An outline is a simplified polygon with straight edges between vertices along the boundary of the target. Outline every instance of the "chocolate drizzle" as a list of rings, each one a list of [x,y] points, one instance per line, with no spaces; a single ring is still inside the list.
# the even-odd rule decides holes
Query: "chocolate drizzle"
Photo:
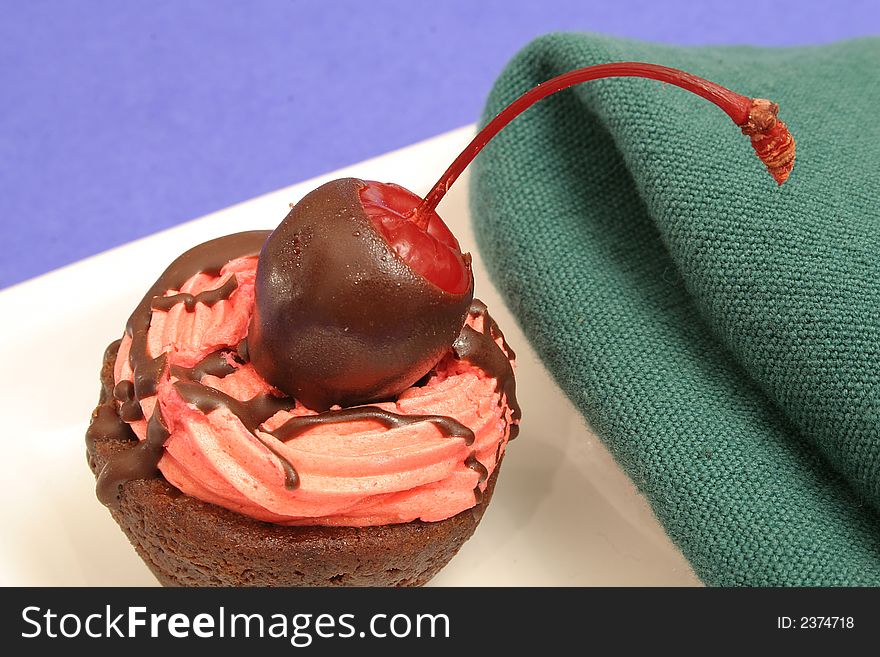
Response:
[[[388,429],[404,427],[423,422],[433,423],[445,437],[459,437],[465,439],[465,444],[469,446],[475,442],[475,436],[472,430],[451,417],[434,415],[404,415],[391,412],[375,406],[362,406],[352,408],[328,411],[315,415],[295,417],[290,419],[270,433],[281,441],[293,440],[315,426],[369,420],[377,422]],[[480,487],[488,478],[488,470],[476,457],[475,452],[472,451],[464,462],[465,466],[479,473],[478,483],[474,490],[475,501],[478,505],[482,498],[482,491]]]
[[[157,298],[162,298],[168,290],[180,289],[190,278],[200,273],[218,276],[225,265],[235,258],[258,256],[271,231],[249,231],[218,238],[199,245],[189,250],[173,261],[148,291],[129,318],[125,331],[132,339],[129,362],[135,373],[135,393],[138,400],[151,396],[156,393],[155,386],[161,373],[161,367],[149,356],[147,338],[152,317],[153,303]],[[138,386],[138,369],[147,368],[141,375],[143,388]],[[146,385],[146,381],[154,381],[153,386]],[[226,286],[221,286],[215,293]]]
[[[156,394],[159,381],[165,370],[168,355],[164,353],[155,359],[147,358],[140,360],[136,363],[132,363],[134,372],[133,376],[134,380],[134,389],[135,397],[138,401]]]
[[[166,291],[178,289],[193,276],[202,273],[217,276],[224,265],[233,259],[258,255],[270,231],[252,231],[219,238],[193,248],[173,262],[150,289],[129,318],[125,331],[132,339],[129,356],[134,382],[121,381],[113,389],[113,397],[121,406],[117,413],[113,400],[107,400],[99,407],[85,437],[91,453],[95,441],[107,438],[132,441],[136,438],[127,423],[144,417],[140,401],[156,394],[160,380],[169,368],[166,352],[155,358],[149,355],[147,338],[153,311],[166,311],[180,303],[190,312],[198,302],[211,305],[229,297],[239,284],[234,276],[219,288],[193,295],[183,293],[164,297]],[[239,418],[246,429],[278,459],[284,471],[286,488],[295,489],[300,483],[294,467],[256,432],[261,425],[278,412],[295,407],[295,399],[263,393],[247,401],[241,401],[199,382],[206,375],[222,378],[235,371],[236,365],[249,362],[248,340],[244,339],[237,346],[214,352],[192,367],[171,366],[170,374],[180,380],[173,385],[183,399],[206,414],[223,407]],[[116,505],[121,486],[128,481],[159,476],[158,463],[164,452],[164,445],[170,433],[157,403],[148,423],[146,439],[111,455],[98,476],[97,496],[107,506]],[[520,411],[516,401],[512,367],[507,356],[494,340],[503,339],[503,335],[481,301],[474,300],[468,312],[471,316],[484,318],[484,334],[465,326],[452,348],[456,357],[471,362],[497,380],[497,387],[511,408],[515,420],[519,419]],[[293,439],[314,426],[371,419],[390,429],[424,422],[431,422],[447,437],[462,437],[469,446],[476,440],[472,430],[450,417],[435,415],[400,415],[372,406],[362,406],[289,419],[270,434],[283,441]],[[463,464],[480,474],[474,494],[478,504],[482,497],[480,486],[487,480],[488,471],[472,451]],[[510,438],[515,437],[516,424],[510,427]],[[507,353],[513,358],[513,351],[504,343]],[[119,348],[117,341],[109,349]]]
[[[115,454],[108,460],[98,476],[96,490],[97,497],[104,505],[113,506],[117,501],[121,486],[131,480],[155,478],[158,474],[158,463],[164,451],[164,444],[170,434],[157,405],[155,410],[148,423],[146,439],[126,450]]]
[[[119,382],[115,387],[113,393],[114,398],[120,402],[120,407],[119,416],[126,422],[131,422],[143,419],[143,413],[140,404],[135,398],[134,385],[132,381],[124,380]]]
[[[114,388],[114,395],[122,404],[120,411],[126,418],[144,415],[140,401],[156,394],[159,381],[166,369],[167,355],[163,354],[155,358],[150,357],[147,339],[153,311],[153,304],[169,290],[179,289],[190,278],[200,273],[217,276],[225,265],[233,259],[258,255],[271,231],[249,231],[219,238],[199,245],[181,255],[167,268],[145,295],[128,320],[125,333],[132,339],[128,361],[135,375],[132,390],[125,386]],[[106,463],[98,477],[97,495],[104,504],[111,506],[116,504],[120,486],[128,480],[152,478],[158,476],[158,463],[163,453],[163,446],[169,435],[164,419],[157,404],[148,424],[146,440],[124,451],[115,453]],[[198,301],[211,305],[223,298],[227,298],[237,286],[237,280],[233,277],[220,288],[195,295],[190,305],[184,295],[173,295],[180,298],[174,303],[184,303],[189,311]],[[114,435],[124,436],[119,427],[110,428],[109,412],[99,411],[87,434],[97,431],[114,431]]]
[[[479,473],[479,483],[482,484],[488,479],[489,474],[487,469],[476,457],[473,453],[466,459],[465,466]]]
[[[296,402],[289,397],[279,398],[267,393],[260,394],[246,402],[240,401],[214,388],[190,381],[174,383],[174,387],[185,401],[194,405],[202,412],[206,414],[219,408],[225,408],[235,415],[255,438],[277,457],[285,473],[285,487],[290,490],[296,489],[299,484],[298,474],[292,465],[268,443],[257,435],[256,430],[264,422],[280,411],[292,409]]]
[[[519,429],[518,422],[521,417],[521,410],[517,401],[514,372],[510,361],[515,358],[515,354],[506,341],[502,332],[482,301],[474,299],[468,311],[470,316],[483,318],[483,333],[477,331],[466,324],[452,347],[457,358],[468,361],[496,379],[496,392],[500,393],[499,405],[505,400],[511,410],[510,441],[517,436]],[[504,347],[503,351],[495,341],[500,339]]]
[[[246,363],[250,362],[249,345],[248,340],[249,339],[245,338],[240,341],[236,347],[236,352],[239,358],[242,363]]]
[[[319,414],[292,418],[270,433],[280,440],[285,441],[290,440],[304,433],[312,427],[331,424],[370,420],[377,422],[388,429],[404,427],[423,422],[433,423],[446,437],[464,437],[466,446],[472,445],[475,439],[474,433],[470,428],[447,416],[429,415],[403,415],[384,410],[375,406],[362,406],[347,409],[327,411]]]
[[[478,484],[473,489],[476,504],[478,504],[482,501],[483,493],[480,487],[482,484],[488,480],[489,474],[487,469],[476,457],[475,453],[472,452],[465,461],[465,466],[479,474]]]
[[[134,393],[134,386],[132,381],[124,380],[118,383],[114,388],[113,397],[121,402],[124,402],[133,399]]]
[[[237,278],[233,274],[224,284],[218,288],[211,290],[204,291],[196,295],[187,293],[183,293],[167,296],[160,296],[154,297],[151,301],[151,310],[168,311],[176,305],[182,303],[187,312],[193,312],[197,303],[202,303],[209,307],[214,305],[220,301],[228,299],[234,290],[238,288]]]
[[[89,454],[94,453],[96,442],[107,440],[133,440],[137,439],[130,427],[118,414],[114,406],[111,402],[102,404],[98,407],[86,433],[86,446]]]
[[[187,368],[180,366],[171,366],[171,374],[181,380],[200,381],[203,376],[214,376],[221,379],[231,374],[237,369],[230,361],[237,362],[241,362],[235,353],[231,352],[227,349],[222,349],[210,354],[191,368]]]

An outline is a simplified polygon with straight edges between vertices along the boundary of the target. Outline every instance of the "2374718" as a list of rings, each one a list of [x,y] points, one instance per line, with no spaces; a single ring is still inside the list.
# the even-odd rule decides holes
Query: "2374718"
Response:
[[[803,616],[799,617],[781,616],[777,616],[777,628],[782,629],[853,629],[855,625],[853,616]]]

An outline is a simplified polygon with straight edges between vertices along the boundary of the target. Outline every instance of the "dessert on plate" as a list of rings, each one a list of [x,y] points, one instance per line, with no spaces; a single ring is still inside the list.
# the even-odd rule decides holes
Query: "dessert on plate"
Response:
[[[521,415],[515,393],[515,355],[484,304],[475,299],[471,260],[434,210],[446,191],[482,147],[510,121],[535,102],[570,85],[601,77],[638,75],[680,86],[716,103],[740,126],[777,182],[787,179],[794,159],[794,143],[772,102],[744,97],[680,71],[648,64],[626,62],[589,67],[563,74],[525,93],[486,125],[423,199],[398,185],[345,178],[322,185],[297,202],[275,230],[237,233],[194,247],[172,262],[135,308],[121,338],[107,348],[101,372],[101,395],[87,434],[88,461],[97,479],[97,493],[160,582],[167,585],[424,585],[473,533],[492,496],[508,441],[517,435]]]
[[[342,178],[304,196],[275,231],[255,231],[222,237],[193,248],[171,263],[132,313],[123,337],[108,348],[103,366],[101,399],[88,432],[89,462],[98,479],[97,493],[161,583],[168,585],[421,585],[445,565],[474,530],[492,495],[507,441],[516,433],[519,418],[513,373],[514,354],[484,305],[474,298],[470,260],[437,216],[425,234],[432,244],[432,258],[412,266],[399,254],[402,230],[397,213],[421,200],[397,186]]]

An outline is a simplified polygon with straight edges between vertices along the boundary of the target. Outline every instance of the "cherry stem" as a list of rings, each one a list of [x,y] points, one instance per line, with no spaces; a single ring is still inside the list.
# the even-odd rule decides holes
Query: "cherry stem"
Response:
[[[516,117],[535,103],[552,94],[582,82],[611,77],[638,77],[652,79],[671,84],[696,94],[717,105],[750,137],[758,155],[767,165],[770,172],[780,185],[787,177],[794,159],[794,142],[783,123],[775,119],[778,106],[767,101],[746,97],[697,76],[672,68],[642,62],[616,62],[577,69],[555,77],[533,88],[512,102],[483,128],[447,169],[414,212],[413,222],[426,230],[433,212],[450,187],[474,158],[491,139]],[[761,116],[755,117],[754,111],[759,101]],[[777,131],[770,134],[775,126]]]

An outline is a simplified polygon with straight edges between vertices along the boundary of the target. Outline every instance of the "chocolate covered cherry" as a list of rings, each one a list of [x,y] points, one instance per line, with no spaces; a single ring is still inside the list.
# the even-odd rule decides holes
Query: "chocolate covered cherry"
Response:
[[[483,146],[520,113],[547,96],[578,83],[609,77],[644,77],[675,85],[705,98],[720,107],[750,139],[756,153],[779,185],[787,179],[794,163],[795,144],[785,124],[777,118],[778,106],[770,101],[743,96],[711,82],[676,69],[640,62],[618,62],[587,67],[564,73],[522,94],[486,125],[443,174],[424,200],[396,185],[341,179],[323,185],[301,200],[269,238],[261,254],[256,279],[256,306],[249,333],[250,354],[255,367],[269,382],[312,408],[322,410],[334,404],[350,405],[391,398],[423,377],[450,348],[461,330],[473,295],[473,283],[469,256],[461,254],[458,243],[434,211],[441,198]]]
[[[457,240],[434,212],[413,214],[423,199],[398,186],[348,178],[335,180],[312,191],[296,204],[263,246],[257,270],[255,309],[248,336],[249,354],[256,369],[267,381],[312,409],[324,410],[335,404],[346,406],[391,398],[424,377],[449,350],[462,329],[474,293],[470,257],[462,254]]]

